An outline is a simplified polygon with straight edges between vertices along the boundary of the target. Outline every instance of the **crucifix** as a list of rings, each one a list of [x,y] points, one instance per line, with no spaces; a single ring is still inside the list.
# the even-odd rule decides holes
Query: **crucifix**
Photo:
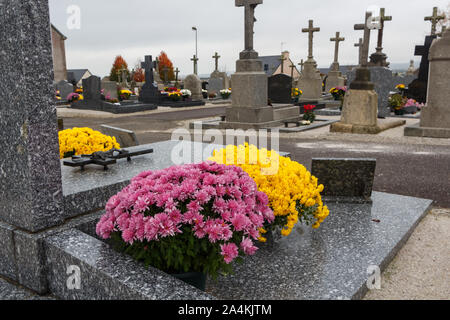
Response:
[[[218,71],[218,62],[219,58],[221,58],[221,56],[219,56],[217,52],[215,52],[215,55],[211,58],[215,59],[215,71]]]
[[[303,33],[307,33],[309,34],[308,39],[309,37],[308,52],[308,59],[313,59],[313,36],[314,32],[319,32],[320,30],[320,28],[314,28],[313,25],[313,20],[309,20],[309,27],[307,28],[303,28],[302,31]]]
[[[359,38],[359,42],[354,44],[355,47],[359,47],[359,53],[358,64],[361,65],[362,59],[362,55],[363,43],[363,39],[361,38]]]
[[[284,61],[288,60],[287,59],[287,57],[286,59],[282,53],[279,59],[281,62],[281,72],[283,75],[284,71]]]
[[[150,54],[149,56],[145,56],[145,62],[141,62],[141,66],[145,71],[145,80],[147,84],[153,84],[154,80],[153,71],[153,66],[152,57]]]
[[[255,10],[256,6],[263,3],[263,0],[235,0],[235,7],[245,7],[245,48],[244,52],[254,52],[254,24],[257,20],[255,18]]]
[[[175,87],[177,87],[178,83],[178,74],[180,73],[180,69],[179,71],[178,67],[174,70],[175,76]]]
[[[367,21],[363,24],[355,24],[354,26],[354,30],[364,30],[364,36],[363,40],[361,57],[361,61],[360,63],[362,67],[367,67],[368,63],[368,56],[370,41],[370,37],[371,31],[368,26],[368,22],[371,18],[372,17],[372,13],[370,12],[366,12],[366,17],[365,21]]]
[[[341,38],[340,36],[340,32],[336,32],[336,36],[335,38],[331,38],[330,41],[335,42],[335,46],[334,63],[336,64],[338,63],[339,47],[339,43],[345,41],[345,38]]]
[[[302,58],[301,61],[298,65],[300,65],[301,69],[301,73],[302,71],[303,73],[304,61]]]
[[[197,61],[199,60],[195,54],[192,59],[191,57],[191,61],[193,61],[194,70],[194,74],[197,75]]]
[[[428,17],[425,17],[424,21],[431,21],[432,27],[431,31],[431,35],[436,35],[436,30],[437,23],[441,20],[445,19],[445,16],[441,15],[440,17],[438,14],[438,9],[439,8],[435,7],[433,9],[433,15]]]
[[[378,39],[376,51],[377,53],[381,53],[383,48],[382,45],[383,40],[384,24],[385,21],[392,21],[392,16],[385,16],[385,8],[381,8],[380,11],[380,15],[379,19],[380,25],[381,26],[378,32]]]

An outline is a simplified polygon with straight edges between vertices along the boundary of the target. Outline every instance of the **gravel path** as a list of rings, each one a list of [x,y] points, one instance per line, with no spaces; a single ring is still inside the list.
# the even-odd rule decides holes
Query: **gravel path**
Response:
[[[381,290],[375,290],[369,291],[364,300],[450,300],[450,209],[433,209],[430,214],[426,216],[416,229],[406,244],[383,273],[381,283]]]

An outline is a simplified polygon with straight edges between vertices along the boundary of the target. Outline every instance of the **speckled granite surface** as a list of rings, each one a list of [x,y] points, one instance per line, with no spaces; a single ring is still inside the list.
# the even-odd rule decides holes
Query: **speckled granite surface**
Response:
[[[375,192],[373,192],[373,204],[330,204],[331,214],[318,230],[305,227],[298,228],[287,238],[282,239],[272,245],[266,244],[253,257],[247,257],[243,265],[235,265],[236,275],[220,278],[217,283],[209,280],[206,291],[220,299],[279,299],[286,300],[309,299],[361,299],[367,289],[365,284],[368,278],[367,269],[370,265],[378,265],[383,271],[407,239],[417,224],[427,211],[433,201],[421,199]],[[381,220],[376,223],[371,219]]]
[[[209,300],[214,298],[156,269],[145,269],[143,265],[137,263],[129,257],[116,252],[108,245],[78,230],[72,229],[46,239],[46,248],[49,286],[52,293],[63,299],[80,299],[97,300],[116,299],[125,300],[129,299],[170,300],[199,300]],[[81,289],[77,290],[71,290],[67,288],[67,267],[72,265],[78,266],[80,270]]]

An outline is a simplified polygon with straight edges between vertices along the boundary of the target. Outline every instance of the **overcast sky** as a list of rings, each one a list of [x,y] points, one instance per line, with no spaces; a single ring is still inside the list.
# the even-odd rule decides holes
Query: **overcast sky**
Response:
[[[86,68],[98,76],[108,75],[115,56],[120,54],[125,58],[131,69],[139,59],[143,60],[145,55],[157,56],[161,50],[165,51],[174,64],[185,75],[193,72],[191,59],[195,51],[195,34],[191,26],[198,27],[199,74],[210,74],[214,69],[214,61],[213,57],[215,50],[220,54],[219,69],[230,72],[235,71],[235,62],[244,46],[244,9],[235,7],[235,0],[129,0],[125,1],[109,0],[50,0],[51,21],[61,32],[67,36],[66,45],[67,64],[69,69]],[[408,63],[410,59],[415,59],[417,67],[420,57],[414,57],[414,45],[423,44],[425,34],[430,34],[431,24],[424,21],[424,17],[431,15],[434,6],[444,9],[450,4],[450,0],[346,0],[342,1],[328,0],[307,1],[303,0],[265,0],[256,10],[255,39],[255,50],[259,52],[260,56],[281,54],[281,49],[290,51],[293,62],[298,63],[302,59],[306,59],[308,38],[306,33],[301,33],[301,29],[307,27],[309,18],[314,20],[314,26],[320,27],[321,31],[314,34],[314,56],[320,67],[327,67],[332,63],[334,52],[334,42],[330,42],[330,38],[335,36],[336,31],[340,31],[345,40],[340,46],[340,64],[357,64],[358,50],[354,45],[364,32],[352,30],[355,23],[363,23],[366,9],[372,6],[386,7],[386,15],[393,16],[393,22],[386,22],[384,38],[384,51],[391,63]],[[81,28],[69,30],[67,26],[68,17],[67,8],[72,5],[77,5],[81,10]],[[375,51],[377,33],[372,31],[370,54]]]

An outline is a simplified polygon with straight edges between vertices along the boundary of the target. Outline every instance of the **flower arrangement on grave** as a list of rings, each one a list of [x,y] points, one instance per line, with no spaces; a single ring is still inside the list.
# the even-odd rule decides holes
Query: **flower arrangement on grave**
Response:
[[[335,100],[336,101],[341,101],[341,107],[342,107],[345,95],[347,91],[347,87],[343,86],[345,87],[339,87],[331,88],[329,92],[330,92]]]
[[[168,96],[171,101],[180,101],[182,99],[182,95],[181,92],[177,91],[173,91],[168,93]]]
[[[55,99],[57,100],[61,100],[61,97],[60,92],[58,89],[55,94]]]
[[[118,89],[118,96],[120,101],[127,100],[131,97],[132,93],[130,90],[126,89]]]
[[[222,99],[227,99],[231,96],[232,92],[231,89],[224,89],[220,90],[220,92]]]
[[[412,99],[408,99],[403,107],[403,109],[405,109],[409,107],[417,108],[417,111],[421,111],[421,110],[424,106],[424,104],[422,103],[418,103],[416,100]],[[413,112],[411,113],[415,113],[417,112]]]
[[[81,94],[75,93],[71,93],[67,96],[66,100],[70,103],[77,101],[80,101],[84,99],[83,95]]]
[[[96,228],[97,234],[104,239],[111,239],[116,247],[138,260],[171,274],[194,272],[204,273],[215,277],[220,273],[232,273],[231,261],[241,261],[244,256],[253,254],[258,250],[254,243],[260,236],[259,230],[267,223],[273,222],[275,217],[268,205],[267,195],[257,190],[256,184],[248,174],[239,167],[222,165],[209,161],[198,164],[175,166],[163,170],[143,172],[131,180],[130,184],[110,199],[106,205],[106,212],[101,218]]]
[[[170,92],[168,93],[172,92],[176,92],[179,91],[178,88],[174,87],[165,87],[164,90],[166,92]]]
[[[303,120],[308,121],[311,123],[312,123],[315,121],[316,117],[314,113],[314,109],[317,107],[314,105],[305,105],[304,107],[304,111]]]
[[[401,95],[404,96],[406,92],[406,86],[403,84],[399,84],[395,87]]]
[[[190,90],[186,89],[182,89],[181,91],[180,89],[180,92],[183,98],[186,99],[190,98],[192,96],[192,92]]]
[[[214,150],[213,157],[209,159],[220,164],[236,165],[240,167],[254,179],[260,191],[264,192],[268,197],[270,208],[274,211],[275,219],[273,223],[268,223],[259,231],[263,234],[281,229],[281,235],[286,236],[290,234],[297,223],[312,224],[312,228],[319,228],[321,224],[329,214],[329,209],[323,204],[320,193],[324,190],[324,185],[318,185],[318,180],[308,172],[304,166],[286,157],[280,156],[277,152],[264,149],[259,150],[256,146],[246,143],[238,146],[229,145],[224,149]],[[261,236],[260,241],[265,242],[266,238]]]
[[[402,94],[397,93],[390,96],[388,101],[391,108],[395,111],[400,111],[406,103],[407,102],[407,98],[403,97]]]
[[[107,151],[114,148],[120,149],[120,144],[117,142],[115,137],[108,136],[101,133],[90,128],[78,128],[76,127],[72,129],[67,129],[59,132],[59,139],[60,157],[61,159],[73,156],[74,155],[91,154],[98,151]]]
[[[292,88],[291,91],[291,95],[293,99],[294,99],[298,98],[297,99],[302,95],[303,95],[302,89],[301,91],[299,88]]]
[[[75,93],[82,94],[83,94],[83,87],[81,86],[82,87],[78,87],[75,89]]]
[[[213,99],[217,97],[217,93],[216,92],[212,92],[208,94],[208,98],[211,99]]]

